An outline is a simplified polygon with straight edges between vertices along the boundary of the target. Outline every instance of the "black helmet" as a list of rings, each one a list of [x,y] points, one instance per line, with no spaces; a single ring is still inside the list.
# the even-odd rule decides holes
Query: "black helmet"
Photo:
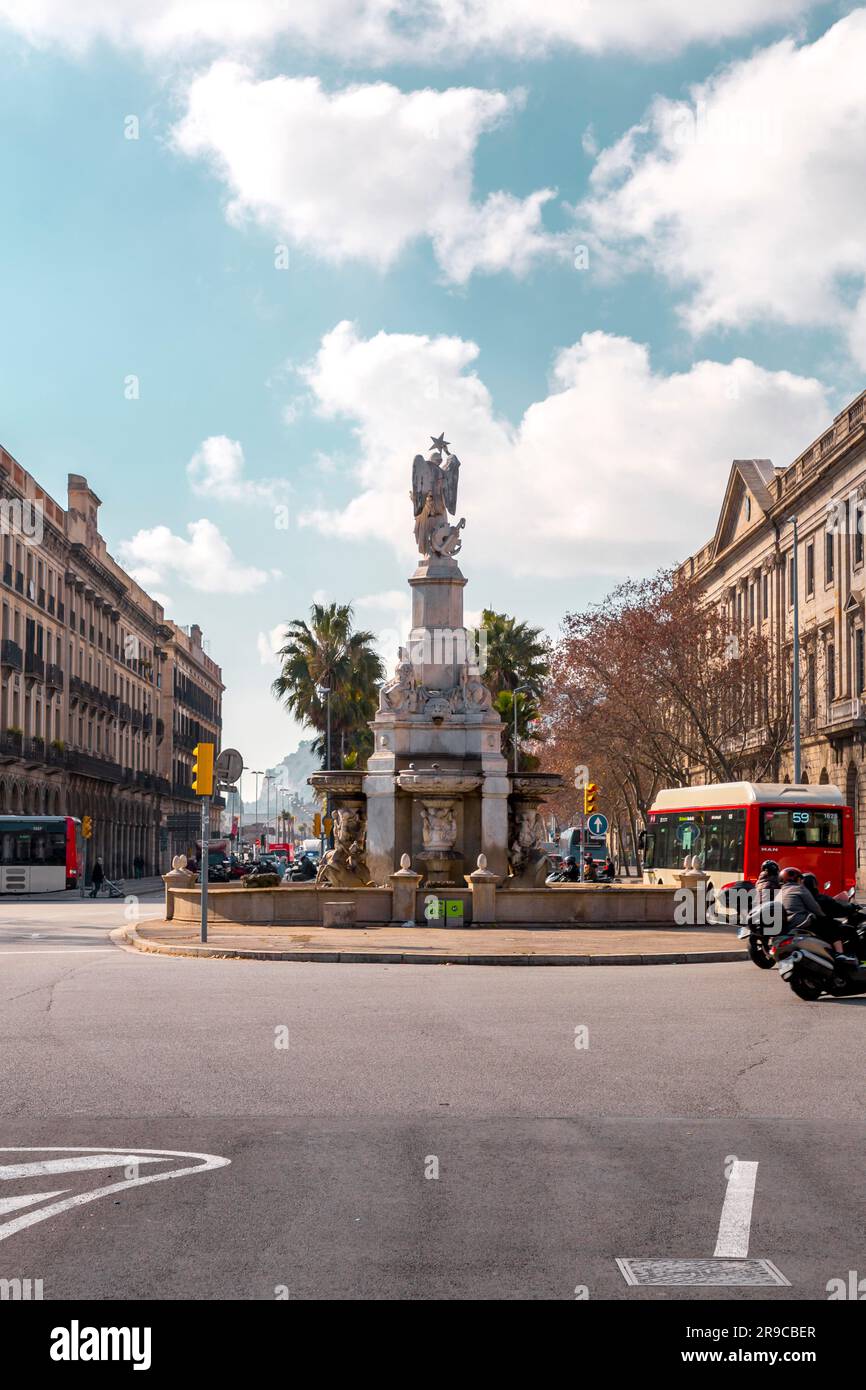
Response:
[[[779,875],[779,866],[777,861],[771,860],[765,860],[761,866],[761,872],[770,875]]]
[[[780,878],[783,883],[793,883],[802,881],[803,875],[801,871],[797,868],[792,866],[788,866],[781,871]]]
[[[568,867],[574,867],[576,862],[572,855],[565,859],[565,865]]]
[[[818,890],[818,881],[816,875],[813,873],[808,873],[803,875],[803,883],[813,893]]]

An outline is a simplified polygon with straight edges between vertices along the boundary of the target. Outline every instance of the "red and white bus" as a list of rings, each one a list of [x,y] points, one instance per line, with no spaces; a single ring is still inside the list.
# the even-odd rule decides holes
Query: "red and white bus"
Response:
[[[75,888],[83,871],[84,851],[80,821],[74,818],[53,816],[39,817],[1,815],[0,820],[0,893],[48,892]]]
[[[716,890],[743,880],[756,881],[762,861],[774,858],[781,868],[793,866],[816,875],[822,888],[829,881],[829,892],[834,895],[856,885],[853,816],[837,786],[825,785],[733,783],[660,790],[649,812],[644,845],[644,882],[677,886],[676,874],[690,855],[709,876]]]

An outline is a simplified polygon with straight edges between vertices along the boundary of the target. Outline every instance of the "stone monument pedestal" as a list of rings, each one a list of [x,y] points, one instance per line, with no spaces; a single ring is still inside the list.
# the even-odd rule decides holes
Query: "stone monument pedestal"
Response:
[[[370,726],[375,744],[360,782],[364,809],[358,808],[358,787],[336,772],[317,773],[308,780],[318,789],[345,798],[345,815],[365,817],[363,832],[352,829],[357,842],[365,845],[365,867],[373,884],[387,885],[405,857],[424,870],[425,887],[462,886],[468,868],[483,856],[490,878],[504,881],[509,874],[511,784],[501,746],[502,722],[486,686],[476,640],[464,627],[463,594],[466,582],[455,557],[461,546],[463,520],[452,526],[447,513],[455,513],[460,464],[440,435],[427,459],[418,454],[413,462],[412,495],[420,562],[408,582],[412,593],[412,624],[407,646],[401,649],[395,674],[380,692],[379,708]],[[527,864],[529,828],[541,799],[541,785],[514,787],[522,798],[518,832],[520,864]],[[543,791],[559,785],[560,778],[549,775]],[[535,855],[533,872],[541,873],[540,856]]]

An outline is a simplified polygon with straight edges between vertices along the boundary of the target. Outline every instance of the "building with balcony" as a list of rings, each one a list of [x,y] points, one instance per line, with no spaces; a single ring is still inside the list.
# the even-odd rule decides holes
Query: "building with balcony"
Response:
[[[6,451],[0,449],[0,788],[0,813],[90,815],[93,821],[92,855],[100,855],[109,876],[131,876],[135,857],[141,856],[151,874],[167,867],[172,849],[172,824],[196,808],[191,790],[174,776],[175,668],[207,690],[212,700],[208,728],[219,746],[222,685],[218,666],[201,650],[201,631],[194,627],[198,642],[166,619],[162,608],[109,554],[98,527],[100,501],[82,476],[69,474],[67,508],[58,505]],[[184,838],[182,848],[190,848],[196,836]]]
[[[223,687],[220,669],[204,648],[201,628],[194,623],[188,629],[167,621],[166,634],[160,653],[164,688],[171,693],[171,704],[166,706],[169,716],[160,744],[160,773],[172,786],[173,809],[168,824],[171,853],[187,852],[190,842],[190,833],[199,810],[198,799],[191,789],[194,747],[201,741],[213,742],[218,750],[222,743],[222,719],[221,710]],[[219,833],[220,813],[225,804],[223,798],[213,797],[211,830],[214,835]]]
[[[764,634],[774,656],[769,685],[783,683],[790,693],[793,646],[793,517],[799,522],[797,582],[800,616],[802,781],[837,784],[854,811],[859,884],[866,889],[866,652],[864,648],[864,600],[866,596],[866,391],[842,410],[829,428],[791,463],[781,468],[765,458],[733,461],[714,537],[681,567],[680,574],[697,582],[710,598],[727,604],[732,625]],[[751,778],[750,751],[758,757],[767,743],[761,722],[745,732],[741,776]],[[790,743],[782,748],[770,780],[793,780],[793,752]],[[763,700],[755,699],[756,717],[759,721]]]

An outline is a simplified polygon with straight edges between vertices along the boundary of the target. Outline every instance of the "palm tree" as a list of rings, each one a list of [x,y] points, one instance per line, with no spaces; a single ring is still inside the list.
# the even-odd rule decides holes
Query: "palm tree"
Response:
[[[352,605],[332,603],[326,606],[316,603],[310,609],[310,623],[297,618],[288,624],[285,641],[278,654],[283,668],[272,686],[273,693],[296,719],[320,733],[313,745],[325,766],[327,758],[327,698],[319,692],[321,687],[330,689],[332,763],[335,752],[343,756],[355,751],[362,759],[372,747],[372,737],[367,726],[376,709],[378,688],[384,678],[384,667],[373,646],[374,634],[365,630],[353,631]]]
[[[531,685],[539,694],[548,674],[550,661],[548,643],[542,637],[542,630],[507,615],[484,608],[480,627],[487,633],[486,665],[484,676],[485,683],[495,697],[504,691],[512,691],[522,685]]]

